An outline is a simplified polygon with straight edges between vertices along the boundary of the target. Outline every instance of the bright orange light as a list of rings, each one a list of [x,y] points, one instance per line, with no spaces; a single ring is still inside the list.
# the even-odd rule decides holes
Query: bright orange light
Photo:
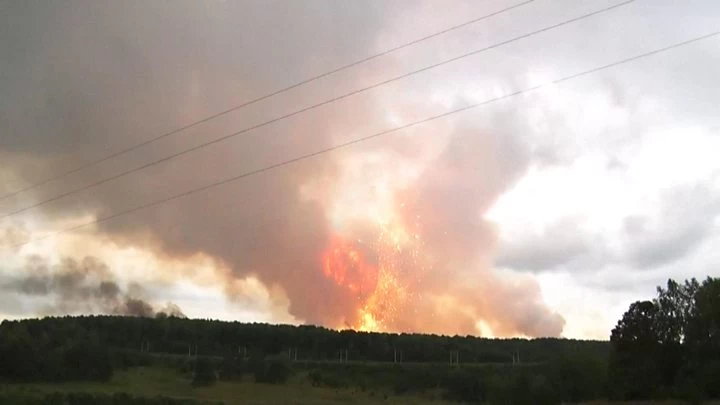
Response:
[[[361,298],[374,291],[378,280],[378,271],[377,267],[368,264],[360,251],[352,244],[347,242],[338,236],[334,236],[331,241],[330,245],[323,255],[323,271],[326,277],[334,280],[336,284],[343,286]]]
[[[361,250],[357,244],[345,240],[339,236],[333,237],[323,255],[322,261],[324,275],[338,285],[346,288],[357,300],[358,304],[355,323],[343,325],[357,330],[368,331],[393,331],[403,309],[408,305],[410,288],[407,284],[409,277],[407,271],[409,266],[417,271],[417,250],[420,245],[416,236],[409,235],[404,228],[394,221],[378,224],[376,241],[367,246],[367,250]],[[377,266],[367,263],[362,251],[371,251],[376,258]]]

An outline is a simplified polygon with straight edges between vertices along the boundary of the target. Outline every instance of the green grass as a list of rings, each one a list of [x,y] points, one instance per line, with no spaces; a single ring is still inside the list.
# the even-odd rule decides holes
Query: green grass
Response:
[[[296,404],[300,405],[343,404],[427,404],[441,405],[447,402],[429,397],[407,396],[396,396],[386,392],[370,391],[363,392],[357,389],[341,389],[313,387],[308,383],[304,375],[298,375],[286,385],[257,384],[252,382],[219,382],[210,387],[193,387],[188,378],[171,369],[155,368],[136,368],[126,371],[116,372],[111,381],[104,383],[78,382],[54,384],[44,383],[22,384],[9,384],[0,386],[0,392],[20,396],[40,396],[54,392],[73,392],[106,393],[126,392],[134,395],[154,397],[159,395],[177,398],[190,398],[204,400],[221,401],[229,405],[238,404],[264,405],[269,404]]]
[[[687,405],[690,403],[681,401],[665,400],[667,401],[641,401],[619,402],[595,401],[583,403],[582,405],[641,405]],[[704,405],[720,405],[720,401],[706,401],[701,403]]]
[[[177,398],[191,398],[200,400],[219,401],[229,405],[242,404],[257,405],[280,404],[313,405],[354,404],[361,405],[388,404],[447,405],[452,403],[441,400],[439,393],[427,394],[423,396],[395,395],[387,391],[369,390],[363,392],[357,389],[313,387],[307,382],[307,376],[303,373],[298,373],[288,384],[280,385],[257,384],[249,381],[241,382],[219,382],[210,387],[193,387],[189,379],[173,369],[153,367],[117,371],[109,382],[103,383],[92,382],[12,384],[0,385],[0,394],[10,395],[14,397],[40,397],[52,392],[70,392],[101,393],[109,394],[123,392],[138,396],[145,396],[149,397],[162,396]],[[666,402],[644,402],[624,403],[624,405],[678,405],[682,403],[670,401]],[[586,403],[585,405],[611,405],[616,403],[599,401]],[[720,405],[720,402],[706,403]]]

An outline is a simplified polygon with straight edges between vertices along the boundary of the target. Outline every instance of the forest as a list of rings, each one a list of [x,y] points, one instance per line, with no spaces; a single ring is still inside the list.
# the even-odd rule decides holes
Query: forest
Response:
[[[108,382],[118,373],[138,368],[158,368],[174,370],[194,386],[210,386],[219,381],[276,385],[301,380],[313,387],[350,388],[381,395],[402,395],[436,393],[444,400],[470,403],[557,404],[602,399],[624,400],[673,399],[700,400],[720,397],[720,302],[720,278],[708,278],[702,282],[692,279],[680,283],[670,279],[665,287],[658,287],[656,299],[632,303],[609,336],[609,341],[588,341],[549,338],[529,339],[491,339],[469,336],[448,336],[337,331],[315,326],[270,325],[181,318],[162,314],[155,317],[71,316],[3,322],[0,326],[0,381],[6,386],[77,381]],[[28,403],[67,404],[96,403],[155,403],[121,393],[89,395],[56,393]],[[166,398],[157,403],[175,403]]]

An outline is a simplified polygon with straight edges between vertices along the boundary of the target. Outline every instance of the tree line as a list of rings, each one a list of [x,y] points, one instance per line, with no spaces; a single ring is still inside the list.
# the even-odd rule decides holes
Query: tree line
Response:
[[[41,381],[108,380],[115,369],[139,366],[175,367],[197,385],[211,384],[218,378],[231,380],[250,375],[258,383],[284,383],[294,373],[302,373],[314,386],[353,387],[371,390],[380,387],[402,393],[441,390],[448,399],[480,403],[551,404],[609,398],[628,400],[668,398],[699,399],[720,397],[720,294],[720,279],[708,278],[701,283],[694,279],[679,283],[669,279],[666,287],[658,288],[655,300],[633,302],[612,331],[609,341],[585,341],[549,338],[535,339],[490,339],[467,336],[448,336],[337,331],[315,326],[296,326],[186,319],[163,315],[153,318],[106,316],[53,317],[18,321],[4,321],[0,326],[0,381]]]
[[[451,356],[456,355],[459,363],[538,363],[580,352],[608,354],[608,342],[549,338],[533,339],[491,339],[468,336],[449,336],[360,332],[349,330],[338,331],[314,326],[273,325],[258,323],[244,323],[170,317],[149,318],[114,316],[66,316],[3,322],[0,326],[0,350],[9,345],[56,349],[80,340],[110,348],[147,353],[161,353],[181,356],[194,355],[222,357],[232,354],[240,354],[247,358],[257,353],[264,356],[286,353],[295,361],[390,362],[416,362],[449,363]]]

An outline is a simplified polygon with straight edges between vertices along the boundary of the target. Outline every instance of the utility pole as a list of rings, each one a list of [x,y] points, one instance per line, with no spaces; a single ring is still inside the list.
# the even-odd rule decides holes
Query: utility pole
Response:
[[[450,351],[450,364],[455,364],[459,365],[459,351]]]

